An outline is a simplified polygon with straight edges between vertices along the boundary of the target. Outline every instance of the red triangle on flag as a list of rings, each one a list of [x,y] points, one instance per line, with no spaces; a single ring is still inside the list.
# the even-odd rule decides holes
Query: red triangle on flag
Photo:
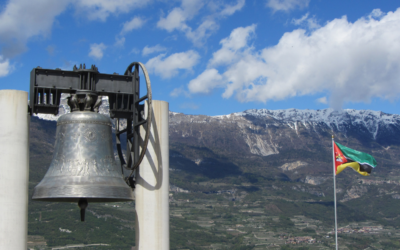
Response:
[[[335,160],[334,158],[335,162],[335,173],[336,175],[338,166],[343,164],[347,162],[348,162],[346,158],[344,156],[342,152],[338,147],[335,142],[334,144],[334,154]]]

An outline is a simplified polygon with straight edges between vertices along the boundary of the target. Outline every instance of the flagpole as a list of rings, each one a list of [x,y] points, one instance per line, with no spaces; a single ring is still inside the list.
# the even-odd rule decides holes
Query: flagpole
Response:
[[[335,221],[335,240],[336,250],[338,250],[338,246],[337,229],[337,208],[336,191],[336,179],[335,162],[334,145],[334,135],[332,135],[332,146],[333,164],[333,173],[334,191],[334,203]]]

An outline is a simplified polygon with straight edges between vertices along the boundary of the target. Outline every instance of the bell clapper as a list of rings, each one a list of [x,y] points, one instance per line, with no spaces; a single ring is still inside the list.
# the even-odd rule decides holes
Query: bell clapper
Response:
[[[80,200],[79,198],[78,205],[79,206],[81,210],[80,209],[81,218],[82,223],[85,219],[85,209],[87,208],[88,204],[88,203],[87,199],[83,198],[81,198]]]
[[[134,176],[128,176],[130,177],[126,177],[125,180],[128,185],[133,189],[135,188],[135,183],[136,185],[135,181]]]

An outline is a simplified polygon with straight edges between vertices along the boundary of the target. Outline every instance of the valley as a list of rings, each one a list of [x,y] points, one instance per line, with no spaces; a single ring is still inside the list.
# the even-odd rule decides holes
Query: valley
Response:
[[[334,218],[331,137],[333,132],[337,141],[349,147],[372,154],[378,162],[378,166],[368,178],[348,169],[337,176],[339,244],[340,249],[399,249],[400,219],[397,209],[400,205],[399,137],[400,120],[398,115],[381,114],[364,111],[348,111],[340,113],[329,111],[313,111],[308,113],[292,110],[285,111],[254,111],[215,117],[186,115],[170,112],[170,227],[171,249],[334,249]],[[66,247],[74,249],[131,249],[135,244],[134,202],[123,203],[89,204],[86,223],[79,222],[79,210],[76,204],[29,202],[29,235],[31,249],[62,249]],[[31,153],[30,190],[40,181],[51,161],[55,134],[55,122],[33,117],[31,123]],[[324,120],[318,121],[319,113],[324,114]],[[107,106],[103,106],[103,111],[107,114]]]

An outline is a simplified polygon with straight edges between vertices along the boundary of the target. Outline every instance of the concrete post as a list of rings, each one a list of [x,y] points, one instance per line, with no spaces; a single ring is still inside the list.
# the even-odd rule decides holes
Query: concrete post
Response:
[[[0,124],[0,249],[27,250],[28,211],[28,194],[29,172],[29,129],[28,104],[28,93],[23,91],[11,90],[0,90],[0,113],[1,117]]]
[[[138,170],[136,178],[135,195],[136,217],[136,250],[169,250],[169,156],[169,136],[168,138],[169,107],[168,103],[163,101],[153,101],[153,117],[150,136],[146,154]],[[141,132],[141,137],[144,138],[144,128]]]

